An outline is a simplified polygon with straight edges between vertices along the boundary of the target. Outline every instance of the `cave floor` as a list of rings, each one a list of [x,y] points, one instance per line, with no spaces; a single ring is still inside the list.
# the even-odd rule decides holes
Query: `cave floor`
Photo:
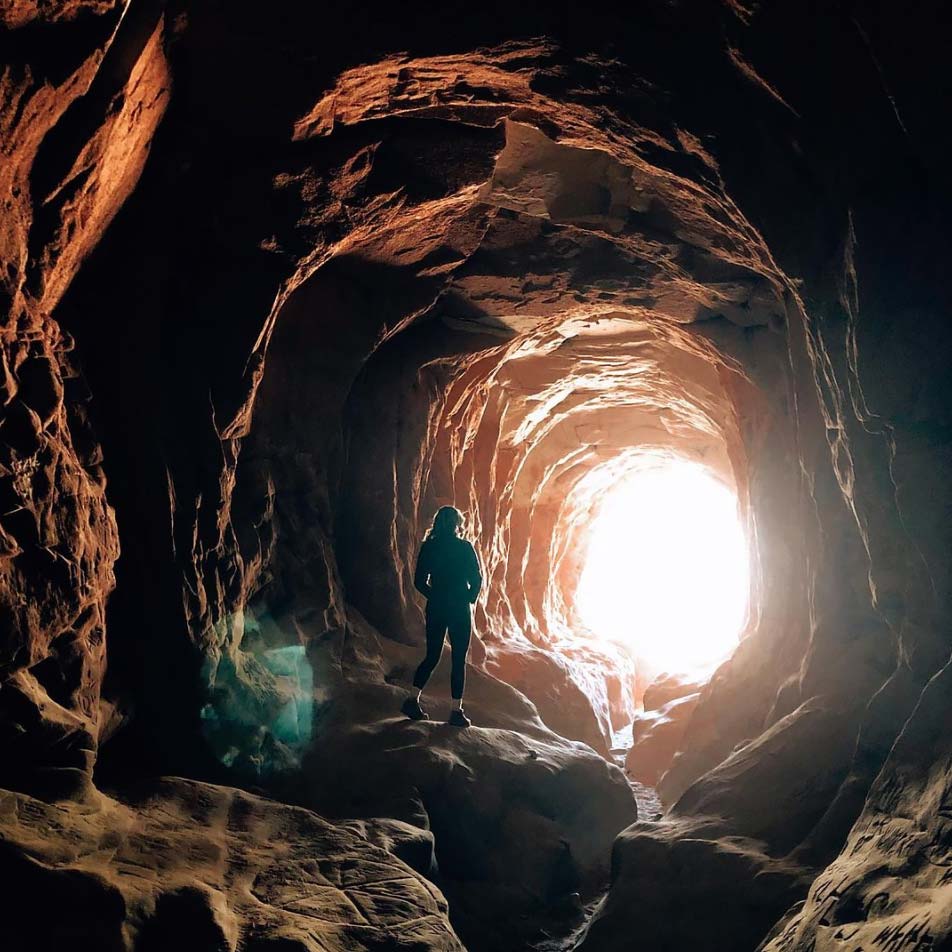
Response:
[[[638,810],[638,816],[640,820],[659,820],[664,812],[655,788],[640,783],[629,778],[629,783],[633,791]]]
[[[604,891],[585,904],[579,924],[567,935],[545,938],[529,946],[529,952],[570,952],[577,947],[608,891],[607,884]],[[655,788],[643,784],[628,777],[637,805],[639,820],[660,820],[663,815],[663,808]],[[611,752],[613,761],[624,771],[628,746],[614,747]]]
[[[639,820],[659,820],[663,814],[663,808],[655,788],[641,783],[631,778],[626,772],[626,758],[632,743],[631,724],[615,734],[611,754],[613,762],[624,772],[633,792],[637,807]]]

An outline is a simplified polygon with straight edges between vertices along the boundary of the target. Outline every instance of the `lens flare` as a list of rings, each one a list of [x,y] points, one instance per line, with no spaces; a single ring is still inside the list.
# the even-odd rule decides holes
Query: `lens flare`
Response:
[[[577,592],[577,606],[581,619],[596,636],[625,643],[652,675],[665,672],[691,673],[707,671],[732,652],[747,618],[749,582],[748,549],[734,493],[700,466],[672,460],[628,476],[607,493],[593,523]]]

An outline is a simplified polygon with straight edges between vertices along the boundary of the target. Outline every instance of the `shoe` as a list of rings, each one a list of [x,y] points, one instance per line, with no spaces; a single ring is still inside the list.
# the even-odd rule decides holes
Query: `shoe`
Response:
[[[423,709],[415,698],[407,698],[404,702],[401,708],[401,712],[409,718],[413,720],[424,720],[429,719],[428,713]]]
[[[451,725],[463,728],[471,726],[471,720],[465,715],[461,709],[454,709],[451,713],[448,722]]]

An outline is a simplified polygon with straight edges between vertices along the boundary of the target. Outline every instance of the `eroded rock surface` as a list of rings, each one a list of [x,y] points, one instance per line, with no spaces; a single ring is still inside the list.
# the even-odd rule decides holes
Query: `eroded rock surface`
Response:
[[[0,321],[0,671],[0,733],[6,753],[0,766],[0,785],[47,794],[81,790],[90,778],[100,724],[99,701],[105,665],[105,603],[114,585],[113,567],[118,555],[117,528],[106,494],[101,449],[88,417],[89,390],[74,352],[74,341],[51,316],[67,286],[137,182],[168,100],[170,78],[163,48],[164,22],[158,9],[139,11],[121,20],[113,3],[39,5],[17,3],[3,7],[5,61],[0,76],[0,127],[3,137],[0,189],[5,197],[0,238],[0,299],[4,312]],[[56,30],[64,38],[58,52],[43,50]]]
[[[616,840],[613,853],[611,888],[578,946],[580,952],[621,952],[632,947],[631,933],[620,924],[637,923],[642,930],[639,941],[660,952],[674,952],[695,947],[721,952],[755,948],[766,929],[796,901],[809,881],[809,874],[794,864],[766,856],[756,841],[725,835],[717,825],[709,826],[703,818],[686,821],[635,824]]]
[[[447,903],[437,888],[397,858],[354,830],[328,824],[313,813],[228,788],[170,778],[160,781],[123,803],[96,792],[87,799],[50,804],[22,794],[0,793],[0,839],[7,882],[3,903],[5,947],[14,950],[164,950],[175,948],[223,952],[288,948],[313,951],[382,949],[454,952],[463,948],[447,920]]]
[[[844,950],[866,945],[877,947],[941,948],[948,943],[952,928],[948,899],[950,890],[949,829],[950,792],[949,773],[952,764],[948,722],[952,693],[952,669],[948,665],[929,682],[869,793],[862,813],[852,829],[842,853],[812,884],[806,902],[781,920],[761,948],[775,952],[790,952],[825,947]]]
[[[327,817],[395,817],[432,834],[440,884],[451,904],[453,922],[468,947],[518,950],[549,933],[566,934],[578,921],[583,903],[596,896],[608,877],[608,859],[614,837],[638,816],[634,797],[621,771],[583,744],[561,738],[543,723],[534,706],[514,688],[474,669],[468,676],[466,710],[476,726],[462,731],[445,723],[450,709],[448,661],[439,664],[424,699],[433,721],[413,723],[398,713],[417,654],[399,645],[382,645],[380,655],[366,654],[374,639],[365,628],[357,658],[342,656],[343,677],[323,682],[328,704],[315,721],[315,737],[304,763],[308,803]],[[383,661],[383,671],[375,675],[366,664]]]
[[[612,745],[612,731],[629,722],[633,708],[635,681],[633,667],[621,653],[600,655],[596,650],[585,652],[585,656],[565,660],[558,651],[545,650],[529,644],[505,643],[490,647],[486,662],[486,671],[521,691],[534,703],[543,721],[557,733],[565,737],[583,741],[606,757]]]

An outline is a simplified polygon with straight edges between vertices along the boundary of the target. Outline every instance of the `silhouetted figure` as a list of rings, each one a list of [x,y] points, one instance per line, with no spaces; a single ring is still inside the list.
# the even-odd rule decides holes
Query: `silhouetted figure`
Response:
[[[482,581],[478,560],[473,546],[458,535],[462,525],[462,515],[455,507],[446,506],[439,509],[419,553],[414,578],[415,587],[426,599],[426,655],[416,672],[413,682],[416,691],[403,703],[402,712],[414,720],[427,719],[428,715],[420,703],[422,691],[441,657],[447,630],[449,634],[452,653],[451,691],[454,704],[448,723],[462,727],[470,726],[470,722],[461,708],[465,682],[465,664],[471,636],[471,606],[477,599]]]

